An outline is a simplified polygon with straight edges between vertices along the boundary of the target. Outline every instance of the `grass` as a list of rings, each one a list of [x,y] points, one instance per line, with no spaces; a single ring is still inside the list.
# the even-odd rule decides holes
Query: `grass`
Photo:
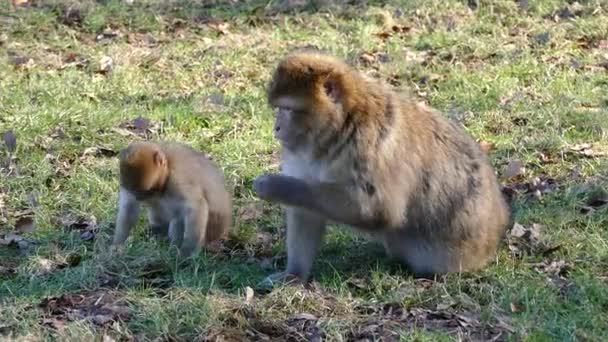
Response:
[[[558,0],[484,1],[473,11],[466,1],[376,1],[338,6],[326,0],[281,12],[277,1],[136,1],[131,5],[118,1],[38,0],[17,8],[5,1],[0,6],[0,132],[13,131],[17,141],[15,152],[4,146],[0,175],[0,235],[23,227],[18,217],[33,215],[36,228],[19,234],[26,242],[0,247],[0,337],[9,340],[248,340],[265,339],[319,340],[394,339],[425,341],[467,339],[528,340],[604,340],[608,326],[608,212],[604,204],[608,187],[608,6],[602,0],[587,0],[572,4]],[[476,274],[452,275],[432,280],[415,279],[385,257],[380,246],[334,226],[315,266],[315,282],[310,288],[284,287],[266,293],[255,287],[265,276],[284,266],[284,220],[278,207],[257,200],[250,185],[259,174],[277,171],[278,144],[271,135],[272,114],[265,101],[265,86],[276,60],[292,48],[314,45],[344,58],[375,77],[385,79],[459,121],[477,139],[493,146],[489,156],[501,176],[518,159],[523,166],[513,178],[500,177],[505,186],[538,195],[519,194],[514,201],[516,221],[526,229],[541,224],[539,240],[524,236],[529,247],[519,254],[512,235],[490,267]],[[203,252],[194,263],[180,266],[170,248],[149,238],[143,218],[124,255],[115,259],[106,254],[116,212],[117,164],[112,155],[130,141],[141,137],[185,142],[210,154],[223,168],[235,199],[235,236],[222,253]],[[151,120],[134,128],[125,124],[140,116]]]

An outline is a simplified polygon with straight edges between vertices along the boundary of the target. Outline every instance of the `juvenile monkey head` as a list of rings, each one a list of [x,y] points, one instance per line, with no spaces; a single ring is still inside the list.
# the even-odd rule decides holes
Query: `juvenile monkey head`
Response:
[[[119,153],[120,174],[120,183],[122,187],[128,190],[138,199],[144,199],[163,189],[169,176],[169,172],[166,155],[158,145],[150,142],[133,142]]]
[[[274,131],[275,136],[281,143],[283,147],[293,151],[310,146],[318,145],[324,138],[328,138],[340,131],[346,119],[347,114],[356,106],[357,90],[356,86],[362,83],[358,74],[345,63],[331,56],[324,55],[318,52],[304,51],[290,54],[279,63],[268,89],[268,101],[276,112]]]

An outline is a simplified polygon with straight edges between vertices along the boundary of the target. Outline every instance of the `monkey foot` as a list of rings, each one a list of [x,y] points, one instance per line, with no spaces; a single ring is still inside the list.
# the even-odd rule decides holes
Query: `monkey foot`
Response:
[[[303,284],[300,278],[295,275],[285,272],[279,272],[266,277],[263,281],[259,283],[258,287],[270,289],[278,285],[298,285]]]

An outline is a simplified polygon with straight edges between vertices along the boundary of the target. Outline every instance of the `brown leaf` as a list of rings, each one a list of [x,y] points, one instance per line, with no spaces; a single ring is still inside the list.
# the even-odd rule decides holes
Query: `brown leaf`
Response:
[[[124,300],[112,292],[108,292],[102,291],[89,292],[69,293],[56,297],[48,297],[42,300],[38,306],[42,311],[44,317],[41,323],[44,325],[50,324],[52,328],[57,322],[76,321],[87,320],[101,326],[107,326],[116,321],[120,320],[125,321],[130,319],[131,313]]]
[[[251,287],[247,286],[245,289],[245,303],[250,305],[254,297],[254,291]]]
[[[547,249],[541,238],[541,232],[545,227],[537,223],[530,226],[524,226],[518,223],[514,223],[513,227],[510,230],[507,235],[508,245],[510,252],[516,257],[521,257],[523,253],[538,253],[542,254]]]
[[[544,261],[540,263],[534,264],[534,268],[537,272],[551,276],[566,277],[572,268],[572,265],[563,260],[559,260],[557,261]]]
[[[73,66],[79,69],[82,69],[88,66],[90,62],[89,59],[81,55],[76,53],[71,52],[66,54],[65,54],[62,59],[62,63],[59,67],[60,70],[62,70]]]
[[[84,217],[79,217],[75,219],[69,217],[60,219],[60,223],[64,228],[69,230],[78,231],[80,239],[83,241],[90,241],[95,239],[97,234],[99,230],[96,219],[93,215],[88,218]]]
[[[602,194],[598,194],[589,198],[585,205],[581,207],[580,212],[583,214],[589,214],[606,207],[608,204],[608,195]]]
[[[55,330],[63,330],[65,327],[66,322],[62,319],[60,319],[53,317],[49,317],[51,318],[43,318],[40,322],[41,325],[51,328]]]
[[[510,306],[511,312],[516,313],[518,313],[522,311],[522,307],[521,304],[512,302],[511,301]]]
[[[113,157],[115,156],[119,153],[115,151],[114,150],[102,147],[89,147],[84,150],[82,155],[80,159],[82,159],[80,160],[86,159],[87,156],[100,157]]]
[[[147,138],[153,133],[158,130],[157,125],[153,124],[150,119],[143,117],[138,117],[130,121],[119,124],[119,128],[125,129],[132,133],[142,137]]]
[[[216,31],[220,33],[225,35],[229,34],[228,28],[231,27],[229,23],[218,19],[212,18],[208,18],[204,20],[207,26]]]
[[[113,66],[113,60],[111,57],[107,56],[103,56],[99,61],[99,66],[97,71],[100,73],[105,74],[109,73],[112,70]]]
[[[251,203],[241,208],[240,207],[238,216],[240,217],[240,220],[245,221],[256,220],[264,216],[264,205],[261,203]]]
[[[516,177],[524,173],[525,169],[522,162],[518,160],[514,160],[510,161],[505,170],[502,176],[506,179],[511,179]]]
[[[483,140],[478,141],[480,147],[484,153],[489,154],[494,148],[494,144]]]
[[[33,217],[29,216],[23,216],[18,218],[15,224],[15,231],[19,232],[20,233],[30,233],[34,231],[35,229],[35,222]]]
[[[603,152],[598,152],[593,150],[592,148],[592,144],[586,143],[582,144],[580,144],[574,145],[570,147],[570,151],[576,154],[583,156],[583,157],[592,158],[600,156],[604,156],[606,154]]]
[[[5,278],[12,277],[16,275],[16,270],[13,268],[0,265],[0,278]]]
[[[309,320],[314,321],[318,320],[318,316],[317,318],[315,315],[307,313],[299,313],[292,317],[291,319],[296,320]]]

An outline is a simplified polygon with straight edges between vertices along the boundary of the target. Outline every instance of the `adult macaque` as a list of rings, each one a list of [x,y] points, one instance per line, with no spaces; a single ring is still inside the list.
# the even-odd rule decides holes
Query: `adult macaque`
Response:
[[[131,230],[138,220],[141,202],[146,205],[150,227],[153,233],[162,238],[168,237],[171,243],[179,248],[180,256],[189,257],[194,255],[207,243],[225,237],[231,225],[231,198],[225,188],[223,174],[214,164],[201,153],[183,144],[171,143],[134,142],[120,152],[119,158],[120,170],[120,187],[117,222],[113,242],[114,247],[122,245],[128,237]]]
[[[426,275],[476,270],[485,266],[493,257],[510,218],[510,211],[502,196],[493,170],[477,143],[457,125],[430,108],[416,104],[404,96],[398,94],[383,83],[367,78],[340,59],[314,52],[295,52],[280,61],[268,90],[268,101],[276,111],[274,134],[283,147],[282,174],[263,175],[254,181],[254,187],[260,198],[285,204],[287,213],[287,270],[270,278],[276,281],[294,277],[305,282],[309,277],[313,261],[322,242],[327,220],[349,225],[370,233],[382,241],[388,254],[400,260],[415,274]]]

